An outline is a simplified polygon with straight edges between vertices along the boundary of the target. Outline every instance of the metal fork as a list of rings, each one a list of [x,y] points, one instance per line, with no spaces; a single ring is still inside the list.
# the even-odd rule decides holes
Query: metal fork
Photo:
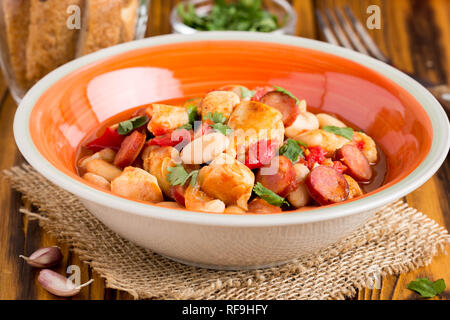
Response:
[[[392,61],[384,55],[377,45],[373,40],[361,22],[355,16],[350,7],[344,6],[344,13],[337,6],[333,11],[327,8],[322,12],[316,8],[316,14],[319,26],[327,42],[350,49],[358,51],[364,54],[369,55],[388,64],[393,65]],[[407,74],[425,86],[438,100],[443,106],[448,114],[450,114],[450,88],[445,85],[437,85],[430,81],[419,77],[416,75],[403,71]]]

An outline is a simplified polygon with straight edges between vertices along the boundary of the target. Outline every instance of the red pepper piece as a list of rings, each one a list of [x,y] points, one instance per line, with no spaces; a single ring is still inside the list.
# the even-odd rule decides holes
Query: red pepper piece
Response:
[[[254,169],[263,167],[264,165],[268,165],[272,159],[275,155],[278,147],[278,142],[275,140],[261,140],[256,143],[251,145],[246,156],[244,164],[250,169]]]
[[[125,138],[125,136],[121,135],[117,132],[117,129],[113,129],[109,127],[107,127],[105,131],[99,138],[95,139],[87,144],[86,147],[91,150],[95,152],[97,152],[101,150],[106,148],[110,148],[114,150],[119,150],[121,144]]]
[[[176,146],[182,142],[189,142],[193,140],[193,131],[191,130],[182,129],[178,129],[172,132],[159,136],[158,136],[152,139],[148,142],[149,145],[168,146],[172,146],[172,147]]]

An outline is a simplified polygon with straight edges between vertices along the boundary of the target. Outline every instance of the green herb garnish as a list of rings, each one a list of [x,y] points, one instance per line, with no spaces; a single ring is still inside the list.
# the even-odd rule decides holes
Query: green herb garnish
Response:
[[[197,118],[197,108],[195,105],[191,104],[187,107],[188,119],[188,123],[184,124],[184,125],[179,127],[178,129],[182,129],[191,130],[193,129],[194,123]]]
[[[411,281],[408,285],[407,288],[411,290],[416,292],[421,295],[421,297],[427,298],[431,298],[442,293],[444,291],[446,287],[445,283],[443,279],[439,279],[439,280],[433,282],[426,278],[419,278],[415,281]]]
[[[296,163],[299,159],[299,157],[304,158],[304,154],[303,149],[299,146],[304,144],[292,139],[288,139],[284,145],[280,148],[279,153],[279,154],[284,156],[288,158],[292,163]]]
[[[229,126],[228,126],[224,124],[226,121],[226,117],[222,115],[224,114],[217,112],[213,112],[215,113],[208,112],[206,116],[204,116],[204,120],[209,120],[215,123],[211,125],[210,125],[213,129],[225,135],[231,134],[232,130]]]
[[[223,135],[227,135],[231,133],[233,131],[230,127],[226,125],[221,123],[216,123],[218,124],[214,124],[210,125],[213,129],[223,134]]]
[[[139,116],[119,123],[117,131],[120,135],[126,135],[135,129],[140,127],[146,124],[149,120],[147,116]]]
[[[276,90],[277,91],[283,93],[289,96],[295,100],[296,101],[296,105],[298,105],[300,103],[299,99],[295,96],[289,91],[281,87],[273,85],[275,86],[273,86]]]
[[[214,112],[213,114],[210,112],[208,112],[206,116],[204,116],[203,120],[210,120],[215,123],[221,123],[221,124],[225,123],[226,119],[226,118],[222,113],[218,112]]]
[[[190,104],[187,108],[188,117],[190,125],[191,124],[193,124],[197,118],[197,114],[198,114],[197,106]]]
[[[281,27],[276,16],[272,14],[268,11],[263,9],[261,0],[238,0],[230,3],[224,0],[215,0],[211,10],[205,15],[198,15],[193,4],[185,5],[181,3],[177,8],[178,14],[184,24],[197,30],[203,31],[224,30],[249,31],[271,32]]]
[[[250,90],[247,88],[242,86],[240,87],[241,89],[241,96],[242,100],[249,98],[251,98],[255,95],[256,91],[252,90]]]
[[[289,205],[289,203],[282,197],[278,195],[269,189],[265,188],[262,184],[258,182],[254,187],[253,190],[257,196],[258,195],[261,198],[266,201],[270,204],[280,207],[284,204]]]
[[[189,174],[181,164],[176,165],[178,166],[172,167],[168,167],[167,170],[169,171],[168,175],[168,179],[169,183],[173,186],[178,185],[183,185],[191,178],[190,184],[193,186],[195,185],[199,171],[199,170],[192,171]]]
[[[353,134],[354,130],[352,128],[346,127],[343,128],[334,126],[327,126],[323,127],[323,130],[341,136],[350,140],[353,140]]]

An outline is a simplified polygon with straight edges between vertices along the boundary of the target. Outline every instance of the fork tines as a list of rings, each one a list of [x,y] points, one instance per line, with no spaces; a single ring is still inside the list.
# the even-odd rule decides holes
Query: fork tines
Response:
[[[334,8],[334,13],[329,9],[324,9],[325,15],[318,9],[316,9],[316,14],[319,26],[327,41],[327,42],[355,50],[367,55],[371,55],[380,60],[386,62],[390,62],[384,55],[378,47],[362,24],[355,16],[350,7],[346,6],[344,8],[345,14],[338,7]]]

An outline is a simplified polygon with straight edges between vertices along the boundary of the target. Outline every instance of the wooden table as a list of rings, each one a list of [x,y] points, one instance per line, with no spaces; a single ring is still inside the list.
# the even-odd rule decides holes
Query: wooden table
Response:
[[[364,20],[368,17],[365,9],[370,5],[375,4],[380,6],[382,11],[382,30],[372,30],[371,34],[379,45],[392,59],[395,65],[401,68],[438,82],[450,83],[450,0],[316,0],[292,0],[299,15],[299,24],[297,30],[299,36],[322,39],[317,28],[314,13],[315,9],[347,4],[351,6],[357,15]],[[58,299],[41,288],[37,282],[37,272],[19,261],[19,254],[29,254],[39,247],[57,244],[55,240],[43,232],[35,221],[30,221],[19,213],[19,209],[22,204],[20,195],[10,189],[9,185],[0,181],[0,299]],[[450,230],[449,190],[450,162],[448,158],[442,168],[426,183],[420,188],[406,197],[407,202],[412,206],[422,211],[441,225]],[[443,278],[450,287],[450,256],[441,256],[435,258],[429,266],[398,276],[391,276],[383,279],[381,290],[360,290],[356,299],[416,299],[418,296],[405,288],[410,281],[419,277],[427,277],[434,280]],[[9,93],[4,80],[0,78],[0,170],[19,164],[24,161],[14,142],[12,127],[16,106]],[[94,272],[82,263],[76,255],[70,252],[68,246],[63,246],[64,260],[58,271],[63,274],[67,265],[80,265],[82,272],[82,279],[95,278],[94,283],[73,299],[132,299],[128,294],[114,290],[105,288],[104,281]],[[169,14],[172,7],[179,1],[170,0],[152,0],[148,36],[170,33]],[[448,290],[440,298],[450,300],[450,294]]]

